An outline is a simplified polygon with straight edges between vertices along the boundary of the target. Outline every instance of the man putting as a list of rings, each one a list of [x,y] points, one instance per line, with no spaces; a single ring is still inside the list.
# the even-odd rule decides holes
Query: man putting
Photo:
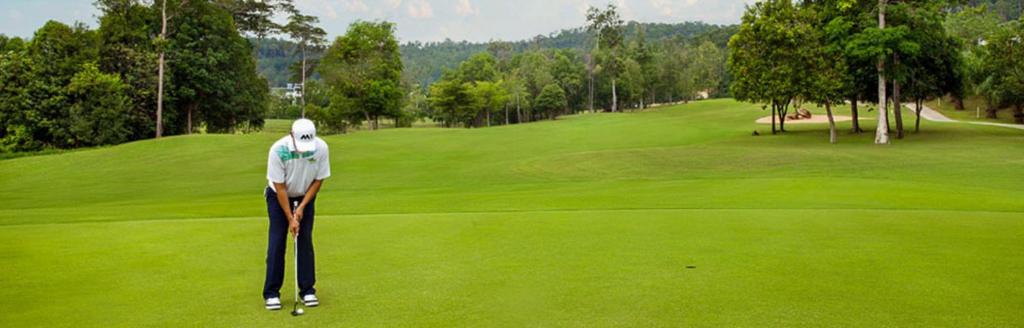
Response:
[[[300,295],[305,306],[312,307],[319,305],[315,292],[315,270],[312,237],[316,196],[322,185],[322,181],[330,176],[330,168],[328,146],[324,141],[316,136],[316,130],[313,122],[307,119],[299,119],[293,123],[290,134],[276,141],[270,149],[267,167],[268,186],[265,191],[269,221],[269,235],[266,262],[266,275],[263,293],[266,310],[277,310],[281,308],[280,291],[284,280],[286,247],[289,233],[297,239],[297,276]]]

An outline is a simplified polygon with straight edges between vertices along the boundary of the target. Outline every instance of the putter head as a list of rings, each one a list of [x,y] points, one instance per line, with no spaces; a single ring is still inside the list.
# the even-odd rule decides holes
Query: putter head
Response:
[[[304,311],[301,309],[296,309],[291,312],[292,317],[293,316],[298,316],[304,314]]]

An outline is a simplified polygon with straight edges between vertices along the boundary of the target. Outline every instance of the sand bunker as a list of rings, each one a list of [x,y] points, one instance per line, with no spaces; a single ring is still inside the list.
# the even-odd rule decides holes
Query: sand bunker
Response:
[[[815,115],[808,119],[801,119],[799,120],[787,119],[784,124],[801,124],[824,123],[828,124],[828,119],[826,115]],[[841,122],[853,120],[850,116],[838,115],[834,115],[834,122]],[[772,124],[772,116],[767,116],[756,120],[756,123],[761,124]],[[775,122],[778,122],[777,118]]]

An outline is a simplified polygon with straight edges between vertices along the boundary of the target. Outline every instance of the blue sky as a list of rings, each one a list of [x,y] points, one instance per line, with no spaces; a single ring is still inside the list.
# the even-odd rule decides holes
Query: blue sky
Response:
[[[567,28],[581,26],[585,23],[584,12],[588,6],[603,6],[610,2],[619,6],[624,19],[646,22],[666,22],[701,21],[717,24],[737,23],[745,5],[754,0],[481,0],[295,0],[298,7],[305,12],[320,17],[322,26],[331,38],[344,33],[349,23],[356,20],[387,20],[397,23],[398,35],[401,41],[438,41],[446,39],[475,41],[502,40],[521,40]],[[68,23],[80,21],[95,28],[98,12],[93,6],[93,0],[0,0],[0,34],[27,37],[50,19]]]

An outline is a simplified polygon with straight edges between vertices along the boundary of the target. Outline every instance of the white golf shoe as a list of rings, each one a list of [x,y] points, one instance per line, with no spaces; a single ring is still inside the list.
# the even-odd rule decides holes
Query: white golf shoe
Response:
[[[280,299],[276,297],[272,297],[265,300],[265,308],[268,310],[277,310],[281,309],[281,304]]]
[[[318,306],[319,302],[317,297],[313,294],[308,294],[302,297],[305,306],[310,307],[314,307]]]

